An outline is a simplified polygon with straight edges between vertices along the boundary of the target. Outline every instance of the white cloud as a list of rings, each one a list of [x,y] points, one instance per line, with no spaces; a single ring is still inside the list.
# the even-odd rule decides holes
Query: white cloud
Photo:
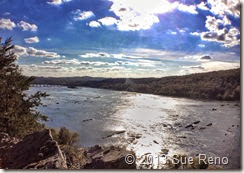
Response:
[[[51,1],[47,2],[48,4],[57,6],[67,2],[71,2],[73,0],[49,0]]]
[[[32,31],[36,31],[38,27],[34,24],[31,24],[24,21],[21,21],[17,24],[19,28],[20,27],[22,30],[23,31],[28,31],[28,30]]]
[[[112,54],[101,52],[97,52],[99,53],[88,53],[81,55],[80,56],[80,57],[85,58],[108,58],[123,59],[138,59],[141,58],[136,56],[130,55],[120,54],[116,54],[110,53]]]
[[[9,19],[0,19],[0,27],[1,29],[14,30],[12,29],[16,27],[16,24]]]
[[[28,55],[27,50],[26,48],[21,46],[15,45],[14,47],[14,51],[17,56],[19,56]]]
[[[211,10],[207,7],[205,2],[201,2],[201,3],[197,5],[197,9],[198,8],[202,10]]]
[[[180,29],[179,32],[181,33],[185,33],[187,31],[184,29]]]
[[[125,57],[127,55],[121,54],[113,54],[113,57],[117,59],[121,59]]]
[[[39,50],[32,47],[29,47],[27,51],[28,55],[33,56],[41,57],[56,58],[60,58],[60,55],[55,52],[50,52],[43,50]]]
[[[210,61],[212,62],[206,62],[202,64],[203,68],[208,71],[224,70],[238,68],[240,67],[240,63],[228,62]]]
[[[222,43],[223,46],[226,47],[231,47],[236,46],[240,44],[240,39],[237,37],[241,34],[240,33],[238,29],[234,27],[230,27],[229,31],[226,27],[225,27],[221,29],[219,25],[220,24],[222,24],[227,23],[222,20],[214,18],[216,17],[211,16],[207,16],[207,19],[205,23],[205,26],[209,31],[201,33],[201,39],[207,41]]]
[[[192,5],[189,5],[189,6],[176,2],[174,3],[173,3],[179,11],[185,12],[193,14],[198,14],[198,12],[196,10],[196,6]]]
[[[205,46],[204,44],[199,44],[198,46],[202,48],[206,47]]]
[[[155,23],[159,23],[159,19],[157,15],[171,12],[176,9],[183,12],[187,12],[193,14],[197,14],[196,7],[193,5],[188,6],[177,2],[172,3],[167,0],[152,0],[148,1],[134,0],[109,0],[113,2],[112,6],[111,6],[110,10],[114,12],[117,17],[118,15],[119,19],[116,23],[117,27],[118,30],[125,31],[133,31],[150,29]]]
[[[103,24],[103,25],[108,26],[113,25],[117,23],[117,19],[116,19],[112,17],[107,17],[97,20]]]
[[[54,5],[61,5],[63,3],[62,0],[52,0],[50,2],[46,2],[49,4]]]
[[[171,31],[170,34],[175,35],[178,33],[174,31]]]
[[[79,9],[76,10],[71,13],[75,16],[73,16],[73,20],[77,21],[81,20],[85,20],[94,16],[95,16],[93,12],[91,11],[82,11]]]
[[[109,58],[110,56],[111,55],[103,52],[99,52],[101,53],[87,53],[83,55],[80,55],[80,57],[85,58]]]
[[[208,41],[220,43],[225,47],[231,47],[236,46],[240,44],[240,40],[239,37],[240,33],[238,29],[232,26],[230,27],[226,27],[227,25],[231,25],[231,21],[229,20],[227,16],[224,16],[220,19],[217,18],[213,16],[208,16],[206,17],[205,26],[208,31],[207,32],[203,32],[201,33],[197,32],[189,33],[194,36],[198,36],[201,35],[201,39],[205,41]]]
[[[138,48],[133,50],[132,55],[135,56],[143,58],[148,58],[153,57],[159,59],[168,60],[172,60],[179,59],[179,57],[183,57],[187,55],[185,52],[175,51],[168,51],[152,49],[140,48]]]
[[[58,60],[44,61],[43,64],[48,64],[61,65],[66,64],[79,65],[80,63],[80,61],[76,59],[72,59],[70,60]]]
[[[202,34],[198,32],[191,32],[190,35],[195,36],[200,36]]]
[[[180,59],[189,61],[194,62],[200,62],[204,61],[204,62],[212,60],[212,57],[210,55],[206,55],[198,54],[196,55],[188,55],[180,58]]]
[[[230,62],[212,61],[205,61],[207,62],[203,62],[199,65],[185,66],[181,66],[179,71],[180,75],[183,75],[195,73],[207,72],[212,71],[225,70],[237,68],[240,68],[240,63]]]
[[[236,28],[232,26],[228,26],[232,24],[232,23],[228,17],[229,16],[233,16],[237,18],[241,17],[240,16],[240,9],[241,5],[240,0],[208,0],[206,3],[202,2],[198,4],[198,8],[205,10],[209,10],[217,17],[211,16],[207,16],[205,23],[205,27],[206,27],[208,31],[206,32],[202,32],[201,35],[201,39],[205,41],[208,41],[220,43],[222,46],[227,47],[231,47],[236,46],[240,44],[240,31]],[[209,8],[210,9],[206,9],[206,4],[208,4]]]
[[[30,44],[34,43],[38,43],[39,42],[39,38],[35,36],[36,37],[32,37],[24,39],[25,42]]]
[[[205,17],[207,18],[205,22],[205,27],[210,31],[211,31],[215,32],[219,30],[219,23],[222,23],[222,20],[218,19],[217,19],[213,16],[209,16]]]
[[[26,48],[21,46],[15,45],[14,50],[15,54],[18,56],[30,56],[41,57],[56,58],[60,58],[61,56],[55,52],[50,52],[43,50],[36,49],[32,47],[30,47]]]
[[[91,21],[91,23],[90,21],[88,25],[91,27],[100,27],[101,25],[99,22],[95,21]]]
[[[141,57],[139,57],[130,55],[118,54],[111,54],[110,56],[117,59],[137,59]]]
[[[112,66],[116,65],[115,66],[119,64],[114,63],[99,61],[79,61],[78,59],[74,59],[68,60],[69,59],[64,59],[62,60],[58,60],[44,61],[43,64],[56,65],[75,65],[90,66]]]
[[[240,9],[241,5],[240,0],[208,0],[208,4],[209,3],[211,7],[210,11],[215,14],[224,17],[226,15],[231,15],[235,17],[240,17]]]
[[[3,13],[4,16],[8,16],[12,13],[8,12]]]
[[[224,16],[223,21],[222,19],[222,23],[225,27],[227,25],[231,25],[231,21],[229,20],[227,16]]]

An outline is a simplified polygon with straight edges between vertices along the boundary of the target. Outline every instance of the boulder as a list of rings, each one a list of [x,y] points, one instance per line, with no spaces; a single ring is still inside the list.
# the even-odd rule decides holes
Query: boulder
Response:
[[[14,145],[20,141],[19,139],[12,137],[11,137],[6,133],[0,133],[0,168],[4,168],[5,167],[4,164],[6,156],[6,152],[7,153],[12,149],[13,145]]]
[[[131,164],[126,163],[125,158],[126,160],[126,156],[130,154],[134,155],[134,153],[130,151],[128,151],[124,148],[115,147],[111,146],[113,147],[102,148],[101,150],[101,147],[95,147],[99,150],[95,150],[95,148],[94,148],[87,153],[90,158],[90,160],[87,164],[82,167],[85,169],[136,169],[136,164],[135,162]]]
[[[50,129],[46,129],[42,131],[38,131],[24,137],[21,141],[14,145],[13,146],[5,155],[5,160],[4,167],[8,169],[66,169],[67,167],[66,160],[61,151],[57,143],[52,137]]]

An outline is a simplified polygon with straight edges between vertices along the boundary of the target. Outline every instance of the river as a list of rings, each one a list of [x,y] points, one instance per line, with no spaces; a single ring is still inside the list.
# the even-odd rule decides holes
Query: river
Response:
[[[94,146],[95,144],[104,145],[114,145],[125,146],[130,150],[134,150],[138,158],[146,154],[150,154],[154,156],[155,161],[158,155],[164,153],[168,155],[179,154],[184,154],[194,156],[201,154],[206,154],[207,156],[228,157],[228,165],[221,165],[225,168],[240,168],[240,102],[235,102],[205,101],[182,98],[176,98],[120,91],[116,91],[81,87],[82,88],[72,89],[64,87],[33,87],[27,92],[31,94],[37,91],[42,91],[51,95],[43,100],[44,105],[36,109],[49,117],[49,121],[45,123],[47,127],[58,128],[64,126],[79,133],[80,137],[78,145],[83,147]],[[152,167],[155,168],[162,168],[165,166],[159,164],[154,161]],[[139,162],[143,161],[138,159]]]

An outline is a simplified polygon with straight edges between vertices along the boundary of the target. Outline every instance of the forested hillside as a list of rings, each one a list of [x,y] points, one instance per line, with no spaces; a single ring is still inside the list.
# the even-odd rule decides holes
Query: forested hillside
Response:
[[[158,78],[119,78],[115,79],[109,78],[110,79],[96,78],[83,77],[57,78],[45,78],[41,77],[35,79],[32,83],[39,84],[60,85],[76,87],[77,86],[84,86],[88,87],[109,89],[118,90],[137,92],[142,93],[146,93],[159,95],[181,97],[185,97],[199,99],[206,99],[229,100],[240,100],[240,69],[233,69],[231,70],[217,71],[204,73],[200,73],[182,76],[173,76]]]

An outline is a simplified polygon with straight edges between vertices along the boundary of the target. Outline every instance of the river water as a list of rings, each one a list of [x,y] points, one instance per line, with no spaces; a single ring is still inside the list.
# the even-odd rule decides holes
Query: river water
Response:
[[[37,108],[42,114],[48,115],[49,119],[45,126],[56,128],[64,126],[79,133],[80,139],[78,145],[84,147],[93,146],[97,144],[102,145],[113,145],[126,146],[128,150],[133,150],[139,158],[148,154],[153,155],[154,161],[151,168],[164,168],[164,165],[157,161],[159,155],[165,154],[169,156],[176,154],[182,154],[191,156],[195,156],[199,154],[205,154],[209,157],[228,157],[228,165],[222,165],[224,169],[233,168],[240,168],[240,109],[239,102],[204,101],[181,98],[176,98],[144,94],[88,88],[83,87],[75,89],[71,89],[64,87],[32,87],[29,91],[30,94],[39,91],[43,91],[51,95],[43,100],[44,105]],[[143,159],[137,159],[138,164],[141,163]],[[194,126],[186,127],[191,124]]]

